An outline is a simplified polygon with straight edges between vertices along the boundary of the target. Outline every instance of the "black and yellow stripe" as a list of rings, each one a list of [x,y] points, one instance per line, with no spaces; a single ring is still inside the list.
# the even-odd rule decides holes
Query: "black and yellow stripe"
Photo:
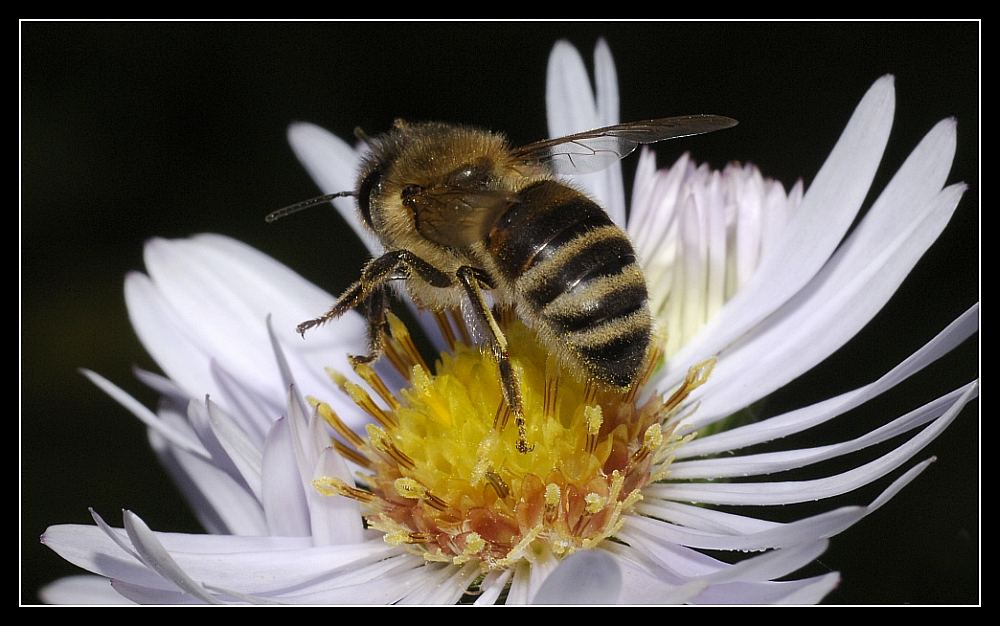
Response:
[[[498,268],[514,286],[522,301],[553,334],[564,338],[565,344],[594,377],[610,385],[625,387],[633,382],[642,366],[650,342],[651,326],[645,283],[629,240],[598,205],[577,191],[553,181],[542,181],[520,191],[520,201],[503,215],[491,232],[487,244]]]

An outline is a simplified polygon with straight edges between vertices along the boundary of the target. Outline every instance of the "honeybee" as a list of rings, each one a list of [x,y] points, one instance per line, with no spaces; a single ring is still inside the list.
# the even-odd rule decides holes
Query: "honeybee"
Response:
[[[361,218],[388,251],[364,265],[360,279],[345,290],[326,314],[298,325],[299,334],[359,307],[369,324],[369,353],[352,360],[366,363],[380,356],[382,331],[386,328],[389,281],[403,280],[415,305],[435,312],[460,307],[465,300],[483,331],[498,365],[503,398],[515,418],[519,433],[518,450],[527,452],[521,393],[510,361],[507,341],[484,295],[490,291],[497,306],[512,308],[562,363],[583,372],[600,385],[626,390],[636,382],[650,348],[652,329],[646,284],[628,237],[593,200],[556,176],[599,171],[631,153],[637,146],[732,127],[737,121],[722,116],[694,115],[620,124],[512,148],[502,134],[456,124],[396,122],[390,131],[366,140],[371,147],[360,169],[356,189],[309,200],[272,213],[268,220],[341,196],[355,196]]]

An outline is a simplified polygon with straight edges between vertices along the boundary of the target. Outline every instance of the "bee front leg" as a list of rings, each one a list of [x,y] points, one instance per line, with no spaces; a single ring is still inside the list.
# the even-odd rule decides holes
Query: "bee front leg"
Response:
[[[369,354],[364,357],[351,357],[359,362],[369,362],[375,360],[381,353],[381,331],[385,328],[387,303],[387,282],[393,280],[403,280],[415,273],[428,283],[436,287],[448,287],[454,285],[454,281],[449,276],[407,250],[394,250],[386,253],[368,263],[363,270],[360,280],[354,283],[340,296],[335,304],[322,316],[300,323],[296,330],[302,336],[310,329],[342,316],[348,311],[363,305],[369,329]]]
[[[501,387],[504,399],[514,416],[518,432],[517,449],[522,453],[529,453],[533,448],[527,442],[522,398],[509,355],[507,340],[495,317],[490,309],[483,293],[483,287],[490,289],[495,287],[489,275],[480,269],[464,265],[457,270],[457,276],[471,302],[473,312],[482,326],[488,331],[491,349],[497,362],[501,380]]]

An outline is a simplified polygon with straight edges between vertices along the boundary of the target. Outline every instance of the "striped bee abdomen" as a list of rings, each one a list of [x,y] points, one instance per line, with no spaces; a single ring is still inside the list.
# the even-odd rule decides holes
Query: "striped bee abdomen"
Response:
[[[592,376],[610,385],[626,388],[635,380],[644,362],[651,336],[651,319],[648,309],[645,281],[637,265],[634,251],[627,237],[597,204],[575,190],[553,181],[542,181],[520,191],[520,203],[513,206],[499,219],[488,240],[488,246],[500,269],[513,284],[521,305],[528,307],[553,336],[557,336]]]

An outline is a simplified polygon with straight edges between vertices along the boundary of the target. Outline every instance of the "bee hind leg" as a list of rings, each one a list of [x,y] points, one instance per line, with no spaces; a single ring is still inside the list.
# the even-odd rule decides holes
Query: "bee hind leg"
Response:
[[[488,334],[493,355],[497,363],[501,381],[501,387],[504,399],[514,416],[518,432],[517,450],[522,453],[528,453],[534,448],[527,441],[522,398],[509,355],[507,340],[487,302],[483,293],[483,287],[490,289],[495,287],[489,275],[480,269],[464,265],[457,270],[457,276],[471,302],[473,313]]]

